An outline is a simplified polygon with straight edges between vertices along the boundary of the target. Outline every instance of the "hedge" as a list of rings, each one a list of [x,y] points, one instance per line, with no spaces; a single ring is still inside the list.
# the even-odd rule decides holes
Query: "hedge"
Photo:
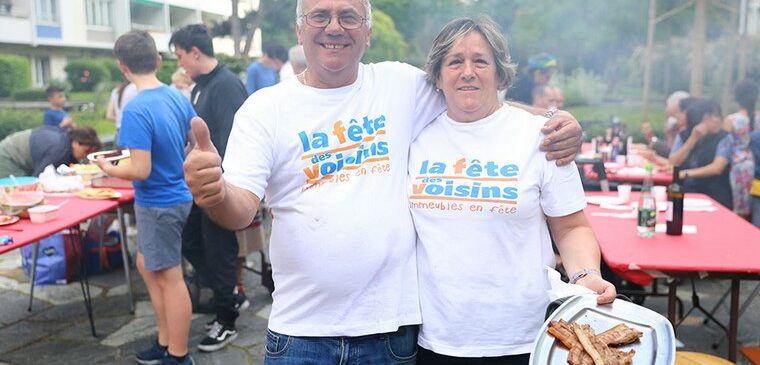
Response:
[[[34,88],[30,89],[18,90],[12,93],[12,99],[18,101],[43,101],[47,100],[46,95],[46,90],[38,88]]]
[[[4,109],[0,109],[0,119],[3,123],[0,123],[0,140],[4,139],[7,136],[18,131],[35,128],[41,126],[43,121],[42,117],[44,112],[41,110],[11,109]]]
[[[126,79],[119,69],[117,62],[115,58],[105,58],[101,59],[103,63],[109,71],[110,79],[117,82],[125,82]]]
[[[29,88],[31,84],[31,70],[29,60],[25,57],[14,55],[0,55],[0,97],[8,97],[15,91]]]
[[[165,84],[170,85],[171,83],[171,75],[177,70],[179,66],[177,61],[172,59],[164,59],[162,62],[157,74],[158,79]]]
[[[232,73],[238,75],[244,72],[247,68],[250,62],[249,60],[241,57],[236,57],[223,54],[217,54],[216,57],[219,61],[223,62]]]
[[[72,86],[72,91],[92,91],[96,85],[102,82],[106,82],[111,79],[109,70],[102,61],[90,59],[81,59],[70,61],[69,62],[64,69],[67,74],[67,80]],[[89,77],[84,76],[86,72],[89,72]]]

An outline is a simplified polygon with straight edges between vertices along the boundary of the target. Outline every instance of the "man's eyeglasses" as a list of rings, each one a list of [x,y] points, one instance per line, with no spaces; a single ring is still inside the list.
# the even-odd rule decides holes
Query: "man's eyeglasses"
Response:
[[[301,18],[305,19],[306,23],[310,26],[316,28],[323,28],[327,27],[333,18],[329,13],[320,11],[316,11],[301,15]],[[347,30],[358,29],[367,19],[355,13],[345,13],[337,16],[338,23],[343,28]]]

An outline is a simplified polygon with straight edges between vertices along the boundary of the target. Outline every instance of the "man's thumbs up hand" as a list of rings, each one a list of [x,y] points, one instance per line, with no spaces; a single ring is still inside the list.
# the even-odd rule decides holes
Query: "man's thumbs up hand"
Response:
[[[195,146],[192,151],[188,154],[184,163],[184,169],[185,179],[190,190],[197,205],[202,208],[209,208],[221,203],[225,198],[224,182],[222,178],[221,158],[211,140],[209,131],[205,122],[200,117],[194,117],[191,122],[192,133],[195,139]]]

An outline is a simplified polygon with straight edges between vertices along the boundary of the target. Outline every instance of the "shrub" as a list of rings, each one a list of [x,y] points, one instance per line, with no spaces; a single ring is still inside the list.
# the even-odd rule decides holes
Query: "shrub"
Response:
[[[177,69],[179,67],[177,61],[172,59],[163,60],[159,69],[157,72],[157,76],[160,81],[168,85],[172,84],[171,83],[171,76]]]
[[[559,86],[564,93],[566,106],[581,105],[591,105],[600,103],[604,95],[606,88],[606,83],[602,77],[590,71],[579,68],[573,71],[569,76],[559,77]]]
[[[101,61],[89,59],[80,59],[76,60],[70,61],[64,69],[67,74],[67,80],[72,86],[72,91],[92,91],[97,84],[111,80],[110,79],[110,73],[108,68]]]
[[[11,95],[16,90],[20,90],[29,88],[31,84],[31,69],[28,59],[24,57],[15,55],[0,55],[0,97],[6,97]]]
[[[37,88],[30,88],[32,89],[18,90],[12,93],[12,99],[18,101],[45,101],[46,99],[45,89]]]
[[[35,128],[42,125],[43,110],[8,109],[2,108],[4,109],[0,109],[0,122],[0,140],[4,139],[7,136],[18,131]]]
[[[118,82],[125,82],[126,79],[120,70],[118,66],[117,62],[115,58],[103,58],[101,60],[108,70],[110,76],[110,80]]]
[[[223,54],[217,54],[216,57],[217,59],[225,64],[230,71],[236,75],[239,75],[245,71],[249,63],[247,59],[240,57],[236,57]]]

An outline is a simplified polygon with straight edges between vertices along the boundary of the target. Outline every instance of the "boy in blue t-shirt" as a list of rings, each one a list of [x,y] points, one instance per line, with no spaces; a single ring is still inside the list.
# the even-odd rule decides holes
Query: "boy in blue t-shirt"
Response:
[[[139,94],[124,107],[118,144],[131,150],[130,164],[112,165],[101,158],[96,162],[104,172],[111,176],[132,180],[135,191],[135,209],[137,224],[137,267],[148,289],[158,325],[158,336],[150,348],[137,354],[137,361],[142,364],[194,364],[188,353],[188,338],[192,307],[181,269],[181,232],[191,208],[192,197],[184,180],[183,165],[190,129],[190,120],[196,115],[191,104],[182,94],[159,81],[155,73],[161,62],[153,39],[146,31],[134,30],[120,36],[113,47],[120,69],[127,79],[135,84]]]
[[[49,86],[46,90],[46,94],[47,100],[50,104],[50,108],[45,111],[43,118],[43,125],[53,126],[55,127],[64,128],[70,125],[73,125],[72,120],[63,109],[66,102],[66,97],[63,89],[56,86]]]

